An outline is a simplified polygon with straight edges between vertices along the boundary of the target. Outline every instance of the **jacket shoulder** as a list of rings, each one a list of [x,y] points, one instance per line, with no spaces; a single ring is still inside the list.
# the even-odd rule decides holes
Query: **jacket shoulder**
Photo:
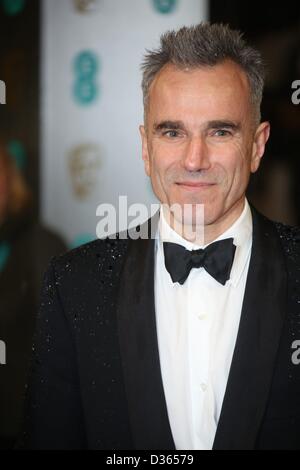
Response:
[[[94,271],[100,272],[106,270],[113,271],[116,265],[119,265],[122,261],[128,249],[128,240],[124,239],[115,239],[108,238],[104,239],[98,239],[75,248],[51,259],[51,264],[57,276],[62,277],[69,277],[70,274],[73,279],[77,274],[81,277],[85,275],[90,276]]]
[[[300,227],[287,225],[279,222],[273,222],[275,226],[276,230],[281,242],[285,255],[289,258],[299,262],[299,269],[300,267]]]
[[[286,269],[288,274],[289,284],[290,288],[297,294],[297,299],[300,299],[299,289],[300,277],[300,227],[286,225],[278,222],[274,222],[275,228],[279,237],[279,240],[282,248],[285,261]]]

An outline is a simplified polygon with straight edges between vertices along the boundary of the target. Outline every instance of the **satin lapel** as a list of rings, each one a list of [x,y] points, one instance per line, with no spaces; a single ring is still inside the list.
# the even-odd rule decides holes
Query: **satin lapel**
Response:
[[[129,250],[125,260],[121,276],[117,305],[119,339],[130,420],[134,444],[136,449],[175,449],[168,418],[160,367],[156,328],[154,294],[154,255],[155,243],[154,239],[144,240],[140,239],[130,241]]]
[[[284,257],[279,238],[273,224],[258,213],[252,207],[253,223],[253,243],[238,335],[219,422],[214,443],[214,449],[253,449],[267,403],[276,357],[280,339],[287,302],[287,279]]]

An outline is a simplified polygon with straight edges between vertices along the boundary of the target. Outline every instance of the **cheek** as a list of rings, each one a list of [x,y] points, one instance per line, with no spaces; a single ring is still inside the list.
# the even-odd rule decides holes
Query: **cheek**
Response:
[[[250,169],[249,162],[245,159],[239,161],[239,162],[236,166],[233,181],[232,187],[232,191],[233,195],[240,196],[245,193],[249,182],[250,173]]]
[[[222,181],[222,185],[224,192],[232,190],[238,191],[243,189],[248,180],[250,172],[250,161],[247,157],[247,153],[242,145],[237,144],[220,152],[217,159],[215,160],[216,168],[218,167],[221,175]]]
[[[173,198],[177,199],[177,195],[173,195],[174,190],[176,193],[176,188],[173,183],[176,174],[178,174],[178,161],[175,152],[171,151],[168,149],[157,148],[151,153],[150,164],[150,176],[153,190],[156,195],[161,202],[165,202],[169,203]]]
[[[150,161],[151,169],[151,173],[154,177],[158,177],[161,180],[166,180],[168,175],[176,162],[176,157],[173,152],[171,152],[163,148],[159,147],[154,150]]]

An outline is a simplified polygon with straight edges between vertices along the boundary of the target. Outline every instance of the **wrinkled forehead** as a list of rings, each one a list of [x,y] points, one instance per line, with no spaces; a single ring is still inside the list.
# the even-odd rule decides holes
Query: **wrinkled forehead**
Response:
[[[173,108],[177,106],[189,106],[199,108],[199,112],[206,107],[223,106],[241,108],[249,106],[251,101],[250,88],[248,79],[246,73],[236,64],[231,61],[224,61],[223,63],[213,66],[180,69],[171,64],[164,66],[155,78],[150,86],[149,93],[148,111],[166,108]]]

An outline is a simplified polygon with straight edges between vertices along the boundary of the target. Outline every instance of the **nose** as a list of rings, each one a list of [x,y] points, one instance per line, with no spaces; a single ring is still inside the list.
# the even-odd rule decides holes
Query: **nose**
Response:
[[[209,154],[209,150],[205,141],[203,137],[199,136],[191,138],[185,150],[185,154],[183,159],[183,163],[184,167],[187,171],[193,171],[206,170],[210,167]]]

